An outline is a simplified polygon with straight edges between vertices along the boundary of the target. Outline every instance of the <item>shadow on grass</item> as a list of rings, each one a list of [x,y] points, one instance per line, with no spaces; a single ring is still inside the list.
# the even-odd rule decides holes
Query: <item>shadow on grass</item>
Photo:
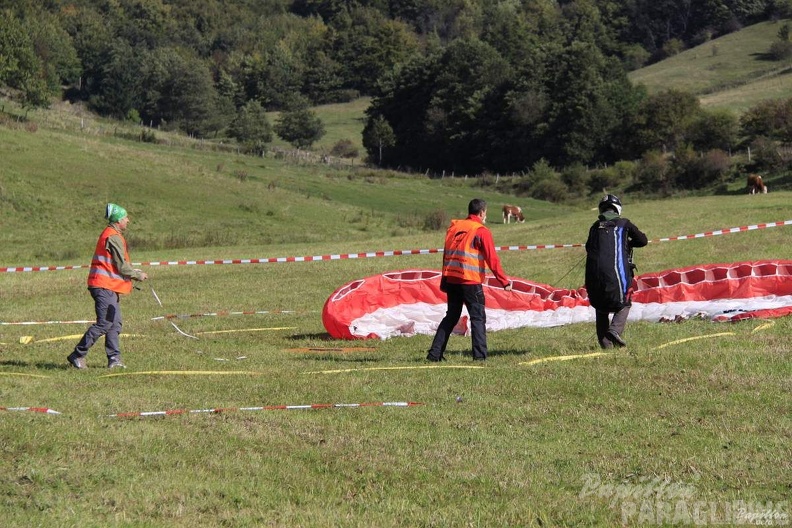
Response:
[[[21,361],[17,360],[2,360],[4,361],[0,361],[0,366],[26,367],[30,365],[26,362]]]
[[[291,341],[306,340],[334,341],[340,341],[333,338],[327,333],[323,332],[324,333],[300,334],[295,334],[288,337]]]
[[[349,354],[323,354],[319,355],[305,354],[299,357],[302,359],[308,359],[318,361],[338,363],[340,362],[364,364],[379,363],[382,358],[377,358],[369,356],[367,357],[354,357]]]
[[[33,368],[41,370],[50,371],[72,369],[74,369],[66,360],[64,355],[64,360],[62,363],[42,362],[33,363],[17,360],[6,360],[0,361],[0,367],[4,366],[22,368]]]

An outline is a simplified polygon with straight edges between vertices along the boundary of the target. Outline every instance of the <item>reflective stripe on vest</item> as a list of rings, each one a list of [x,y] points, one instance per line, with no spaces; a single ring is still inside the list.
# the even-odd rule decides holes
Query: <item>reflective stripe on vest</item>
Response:
[[[132,288],[132,280],[124,277],[114,265],[112,255],[107,248],[107,239],[111,236],[118,235],[123,242],[125,260],[129,261],[127,245],[125,240],[121,233],[111,226],[107,226],[98,239],[94,255],[92,259],[91,265],[88,277],[88,286],[101,288],[110,290],[120,294],[127,294],[131,292]]]
[[[483,225],[478,222],[467,219],[462,220],[453,220],[447,232],[443,260],[443,276],[455,278],[463,282],[469,282],[482,283],[485,278],[485,266],[484,257],[478,249],[473,247],[477,231]]]

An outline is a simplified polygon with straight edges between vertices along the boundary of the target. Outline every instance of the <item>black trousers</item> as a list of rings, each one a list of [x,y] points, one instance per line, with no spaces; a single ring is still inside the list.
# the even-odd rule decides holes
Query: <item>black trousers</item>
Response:
[[[482,360],[487,358],[486,320],[485,299],[482,285],[467,285],[446,283],[447,311],[436,332],[429,353],[432,357],[439,359],[443,357],[449,338],[461,315],[463,306],[466,307],[470,318],[473,359]]]

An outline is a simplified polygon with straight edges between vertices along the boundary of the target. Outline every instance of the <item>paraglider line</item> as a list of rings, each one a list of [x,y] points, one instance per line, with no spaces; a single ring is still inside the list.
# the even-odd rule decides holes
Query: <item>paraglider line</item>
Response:
[[[220,334],[228,333],[247,332],[269,331],[286,330],[292,330],[297,328],[295,327],[270,327],[268,328],[255,328],[241,329],[221,330],[209,331],[195,332],[199,335]]]

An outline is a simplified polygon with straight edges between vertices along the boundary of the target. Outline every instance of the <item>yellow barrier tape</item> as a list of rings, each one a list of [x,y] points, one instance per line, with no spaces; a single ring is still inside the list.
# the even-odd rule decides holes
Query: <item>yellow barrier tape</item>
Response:
[[[138,376],[141,375],[260,375],[264,374],[263,372],[251,371],[142,371],[140,372],[127,372],[108,374],[103,375],[98,377]]]
[[[521,365],[526,365],[528,366],[544,362],[557,361],[564,361],[581,358],[599,357],[602,356],[610,355],[610,353],[602,352],[594,352],[596,353],[582,354],[573,355],[557,356],[553,356],[542,358],[535,359],[530,361],[518,363]]]
[[[80,339],[84,334],[76,334],[74,335],[70,335],[44,339],[31,341],[27,341],[26,343],[43,343],[60,341],[65,340]],[[145,337],[145,335],[137,334],[120,334],[120,337]],[[26,336],[24,337],[30,337],[32,340],[32,336]],[[20,337],[20,342],[22,342],[21,339]]]
[[[452,369],[481,369],[487,367],[479,366],[465,366],[461,365],[457,366],[451,365],[438,366],[430,365],[425,366],[414,366],[392,367],[380,367],[360,368],[340,369],[336,370],[314,371],[307,372],[307,374],[329,374],[333,373],[356,372],[382,370],[405,370],[428,369],[437,369],[441,368]]]
[[[667,347],[672,345],[679,344],[690,341],[704,339],[718,337],[732,335],[736,334],[733,332],[722,332],[724,333],[719,333],[707,335],[691,337],[673,341],[666,343],[655,348],[657,350]]]
[[[760,331],[771,327],[775,325],[775,321],[770,321],[768,322],[763,324],[753,329],[751,333],[755,333]]]

